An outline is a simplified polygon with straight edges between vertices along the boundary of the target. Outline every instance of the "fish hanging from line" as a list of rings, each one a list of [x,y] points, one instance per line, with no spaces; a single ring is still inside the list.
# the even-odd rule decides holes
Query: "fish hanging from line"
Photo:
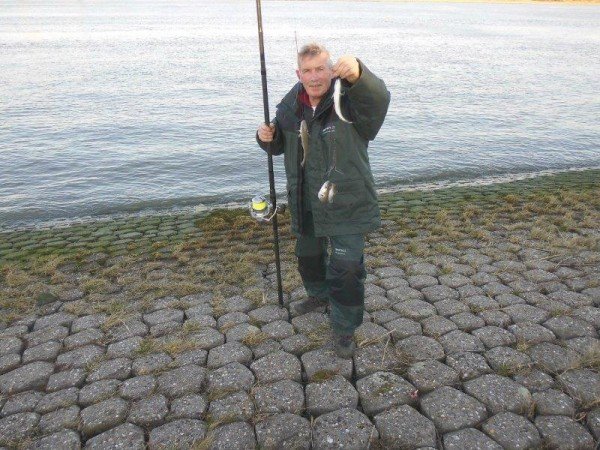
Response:
[[[333,95],[334,105],[335,112],[342,121],[348,123],[353,123],[347,120],[343,115],[341,111],[341,79],[338,77],[334,83],[334,91]]]
[[[301,164],[302,167],[304,167],[306,163],[308,152],[309,154],[309,137],[308,128],[306,120],[302,120],[300,126],[299,134],[301,142],[303,149],[303,158]]]
[[[333,203],[333,200],[337,192],[337,188],[335,184],[327,180],[322,186],[318,193],[319,200],[323,203]]]

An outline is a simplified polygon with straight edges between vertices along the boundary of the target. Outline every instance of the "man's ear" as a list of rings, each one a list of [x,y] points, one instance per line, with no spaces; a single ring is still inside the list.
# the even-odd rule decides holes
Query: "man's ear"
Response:
[[[299,80],[301,80],[300,71],[299,69],[296,69],[296,74]]]

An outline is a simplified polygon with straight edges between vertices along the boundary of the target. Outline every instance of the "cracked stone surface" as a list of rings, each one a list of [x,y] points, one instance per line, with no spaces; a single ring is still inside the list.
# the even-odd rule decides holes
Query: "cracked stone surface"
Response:
[[[285,276],[283,306],[279,305],[269,231],[236,214],[203,218],[192,214],[116,219],[53,228],[0,232],[0,259],[3,263],[0,286],[0,448],[64,449],[157,448],[264,449],[332,449],[336,448],[505,449],[537,448],[592,449],[600,435],[600,378],[598,374],[600,315],[600,234],[600,171],[590,180],[583,171],[570,174],[578,183],[556,184],[559,175],[512,183],[382,195],[383,227],[366,236],[365,265],[367,271],[364,321],[355,334],[356,350],[352,359],[340,359],[333,351],[329,313],[324,307],[307,314],[298,314],[306,295],[297,272],[289,227],[281,226],[282,262]],[[26,314],[11,305],[29,305]],[[32,296],[32,288],[49,291]],[[61,244],[61,255],[52,254]]]

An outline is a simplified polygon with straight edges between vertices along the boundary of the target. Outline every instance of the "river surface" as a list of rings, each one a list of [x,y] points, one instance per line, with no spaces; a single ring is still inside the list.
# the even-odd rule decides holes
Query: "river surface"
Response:
[[[249,200],[253,193],[268,192],[267,156],[255,144],[254,133],[263,116],[255,2],[249,1],[41,1],[3,0],[0,7],[0,229],[93,216],[206,207]],[[385,80],[393,98],[386,121],[369,152],[377,186],[383,190],[422,183],[483,180],[489,177],[600,166],[600,6],[547,4],[408,3],[321,1],[266,1],[262,4],[271,115],[280,99],[295,82],[296,34],[299,44],[314,40],[327,44],[334,59],[344,54],[358,55],[371,70]],[[276,158],[275,173],[278,192],[284,194],[285,180],[281,158]]]

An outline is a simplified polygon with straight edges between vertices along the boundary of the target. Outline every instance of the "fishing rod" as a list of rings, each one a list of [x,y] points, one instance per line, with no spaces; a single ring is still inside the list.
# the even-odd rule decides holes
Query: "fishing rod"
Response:
[[[270,200],[273,210],[273,214],[271,219],[273,228],[274,239],[273,240],[274,245],[277,280],[278,297],[280,306],[283,306],[283,297],[281,271],[279,245],[276,196],[273,165],[273,158],[271,150],[271,144],[267,143],[268,164],[270,191]],[[268,97],[266,69],[263,34],[261,6],[261,0],[256,0],[259,46],[261,67],[262,88],[265,124],[270,124],[270,119],[268,101]]]

